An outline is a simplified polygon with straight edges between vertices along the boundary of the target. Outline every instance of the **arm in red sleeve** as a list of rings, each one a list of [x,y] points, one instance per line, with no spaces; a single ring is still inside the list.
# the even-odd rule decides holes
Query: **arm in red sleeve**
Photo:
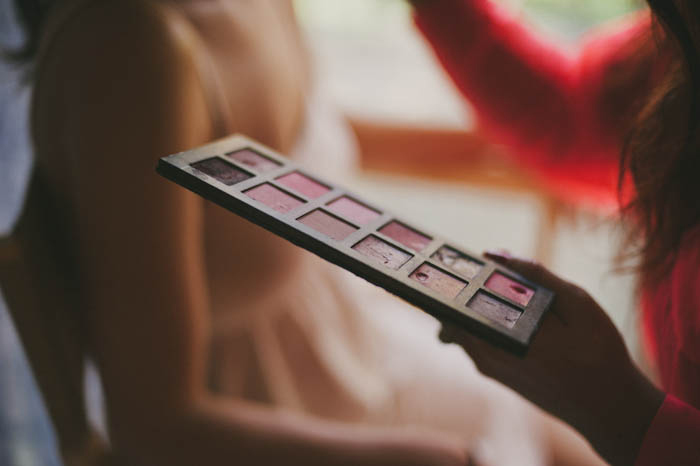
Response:
[[[671,395],[667,395],[666,399],[657,413],[642,443],[635,466],[682,465],[691,465],[700,464],[700,411],[676,398]]]
[[[620,147],[629,122],[639,109],[651,84],[653,63],[649,37],[650,15],[638,16],[624,25],[591,38],[576,56],[569,55],[534,34],[488,0],[434,0],[416,2],[415,19],[417,25],[431,44],[437,56],[459,89],[474,107],[482,130],[491,138],[509,147],[514,156],[543,177],[551,188],[569,197],[585,196],[602,197],[607,201],[615,191]]]

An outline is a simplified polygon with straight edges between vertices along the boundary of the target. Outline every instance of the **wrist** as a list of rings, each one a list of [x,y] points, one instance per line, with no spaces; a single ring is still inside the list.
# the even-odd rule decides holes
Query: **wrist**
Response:
[[[580,429],[584,435],[603,458],[614,466],[632,466],[635,462],[646,433],[665,397],[665,393],[660,390],[631,363],[628,373],[621,377],[615,377],[614,386],[608,391],[609,395],[593,412],[595,419]]]

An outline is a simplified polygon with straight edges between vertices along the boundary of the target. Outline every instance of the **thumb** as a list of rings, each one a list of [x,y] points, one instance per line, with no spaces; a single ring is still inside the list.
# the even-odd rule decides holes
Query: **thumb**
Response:
[[[439,333],[439,340],[446,344],[454,343],[457,339],[458,333],[459,335],[460,330],[453,325],[449,323],[445,322],[441,322],[441,329]]]

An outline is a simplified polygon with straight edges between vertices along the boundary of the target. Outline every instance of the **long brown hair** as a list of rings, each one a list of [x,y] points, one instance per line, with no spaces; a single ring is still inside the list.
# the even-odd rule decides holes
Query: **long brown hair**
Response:
[[[627,247],[623,252],[639,257],[638,270],[643,282],[658,279],[669,271],[681,249],[684,239],[700,222],[700,146],[698,136],[700,105],[698,94],[700,87],[700,56],[698,52],[698,25],[700,21],[700,5],[694,0],[647,0],[662,30],[661,42],[662,53],[671,54],[670,68],[663,83],[657,87],[629,133],[622,154],[619,184],[621,193],[628,178],[632,180],[634,188],[631,199],[623,204],[621,212],[628,221]]]

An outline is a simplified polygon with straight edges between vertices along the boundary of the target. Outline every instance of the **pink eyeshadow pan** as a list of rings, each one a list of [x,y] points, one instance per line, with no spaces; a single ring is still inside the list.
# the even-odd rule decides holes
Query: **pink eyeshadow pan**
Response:
[[[453,299],[457,297],[462,290],[466,287],[467,283],[448,274],[428,264],[423,264],[410,275],[410,278],[419,282],[431,289],[449,298]]]
[[[398,270],[400,267],[411,259],[412,255],[401,250],[373,235],[370,235],[358,243],[353,246],[353,249],[381,263],[394,270]]]
[[[430,243],[431,238],[424,235],[396,221],[393,221],[378,230],[385,235],[408,247],[417,251],[421,251]]]
[[[244,149],[235,152],[231,152],[225,155],[230,158],[253,169],[258,172],[263,173],[281,166],[278,162],[272,160],[250,149]]]
[[[279,212],[285,213],[290,211],[305,203],[306,202],[293,196],[279,189],[268,183],[266,183],[245,191],[245,194],[254,199],[270,207]]]
[[[513,328],[515,324],[522,314],[521,311],[481,291],[480,291],[468,302],[468,307],[479,314],[508,328]]]
[[[348,219],[361,225],[364,225],[372,221],[381,216],[381,213],[374,210],[359,203],[348,197],[344,196],[328,204],[329,210],[341,215]]]
[[[336,240],[343,240],[358,229],[356,227],[341,220],[319,209],[317,209],[299,218],[298,221]]]
[[[216,157],[207,159],[191,164],[192,167],[221,182],[229,186],[236,184],[254,176]]]
[[[463,276],[468,279],[472,279],[479,273],[483,266],[481,262],[474,260],[447,246],[443,246],[431,256],[434,260],[438,261],[453,271]]]
[[[330,191],[330,188],[313,180],[298,172],[293,172],[275,179],[280,184],[292,189],[312,199],[319,197],[329,191]]]
[[[528,304],[535,292],[534,290],[506,276],[496,272],[489,277],[485,284],[485,287],[496,292],[512,301],[524,306]]]

